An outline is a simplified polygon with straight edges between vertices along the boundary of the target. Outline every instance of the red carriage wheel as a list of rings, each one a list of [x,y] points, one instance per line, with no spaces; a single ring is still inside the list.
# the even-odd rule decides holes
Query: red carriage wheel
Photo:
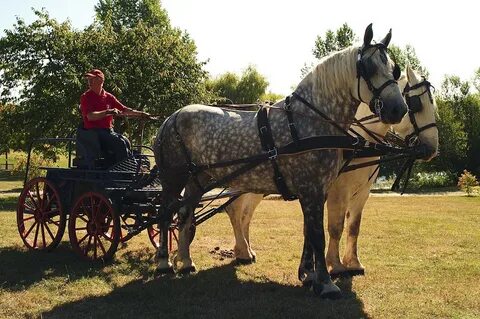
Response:
[[[43,177],[38,177],[29,181],[25,186],[20,195],[17,207],[17,224],[19,233],[25,245],[30,249],[46,250],[49,251],[55,248],[61,240],[66,227],[66,217],[63,211],[59,194],[54,184],[50,181]]]
[[[72,247],[77,253],[86,259],[91,260],[101,260],[106,261],[112,258],[115,253],[119,243],[121,230],[120,227],[120,221],[118,216],[113,209],[111,201],[102,194],[94,192],[87,192],[78,198],[70,214],[69,223],[68,227],[70,240]]]
[[[168,236],[169,248],[168,246],[169,252],[174,251],[178,249],[178,238],[179,234],[178,225],[178,218],[175,216],[171,225],[170,226]],[[151,242],[154,247],[158,248],[160,243],[161,231],[158,226],[158,224],[155,224],[147,228],[148,235]],[[195,235],[196,230],[196,226],[192,224],[191,229],[191,235],[190,242],[192,242]]]

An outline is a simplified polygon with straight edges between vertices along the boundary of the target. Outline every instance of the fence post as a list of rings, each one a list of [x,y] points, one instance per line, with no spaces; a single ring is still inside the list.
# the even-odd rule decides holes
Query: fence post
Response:
[[[5,156],[5,170],[8,171],[8,151],[6,151]]]

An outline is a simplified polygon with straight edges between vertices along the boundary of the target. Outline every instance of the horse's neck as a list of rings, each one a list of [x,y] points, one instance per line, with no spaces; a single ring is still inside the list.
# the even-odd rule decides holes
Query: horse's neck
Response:
[[[317,109],[326,115],[345,129],[348,129],[354,117],[359,102],[353,97],[351,91],[353,82],[356,77],[355,61],[356,55],[356,49],[350,48],[337,53],[324,59],[301,81],[295,92],[300,95]],[[295,108],[300,112],[310,114],[319,120],[318,115],[313,115],[315,113],[302,103],[296,103]],[[327,132],[338,134],[339,132],[331,125],[323,125],[324,129],[328,127]]]
[[[390,125],[380,121],[368,124],[364,124],[365,128],[383,137],[385,136],[389,129]],[[372,115],[368,105],[364,103],[361,103],[358,108],[356,113],[355,118],[359,120],[368,116]],[[362,129],[358,129],[357,132],[368,141],[375,142],[375,141],[366,131]]]

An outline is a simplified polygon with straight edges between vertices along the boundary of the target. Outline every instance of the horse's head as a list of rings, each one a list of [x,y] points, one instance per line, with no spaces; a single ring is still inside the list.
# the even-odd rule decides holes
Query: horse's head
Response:
[[[436,117],[435,119],[436,107],[435,102],[430,89],[432,84],[412,70],[410,66],[407,66],[407,76],[408,82],[404,90],[405,99],[408,106],[408,116],[405,116],[400,123],[394,126],[395,131],[405,140],[406,144],[411,146],[419,143],[425,146],[426,155],[423,159],[428,161],[437,155],[438,149],[438,130],[436,126]]]
[[[357,70],[357,80],[355,84],[354,92],[357,92],[357,99],[368,104],[373,113],[377,114],[383,123],[390,124],[399,123],[404,115],[407,111],[407,105],[406,105],[396,81],[400,75],[400,69],[390,58],[387,52],[387,48],[391,38],[391,29],[384,39],[377,43],[371,43],[373,38],[372,23],[367,28],[365,32],[363,45],[358,50],[356,66]]]

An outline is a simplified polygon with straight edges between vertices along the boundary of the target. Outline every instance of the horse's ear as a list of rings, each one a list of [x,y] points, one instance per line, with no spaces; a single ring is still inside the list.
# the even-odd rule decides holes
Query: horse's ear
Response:
[[[367,27],[365,31],[364,38],[363,48],[369,46],[373,38],[372,22]]]
[[[416,84],[418,82],[417,77],[415,73],[411,67],[409,63],[408,65],[407,63],[406,70],[408,81],[410,83],[412,83]]]
[[[385,38],[380,41],[380,42],[384,44],[386,48],[389,44],[392,36],[392,29],[390,29],[386,36],[385,37]]]

